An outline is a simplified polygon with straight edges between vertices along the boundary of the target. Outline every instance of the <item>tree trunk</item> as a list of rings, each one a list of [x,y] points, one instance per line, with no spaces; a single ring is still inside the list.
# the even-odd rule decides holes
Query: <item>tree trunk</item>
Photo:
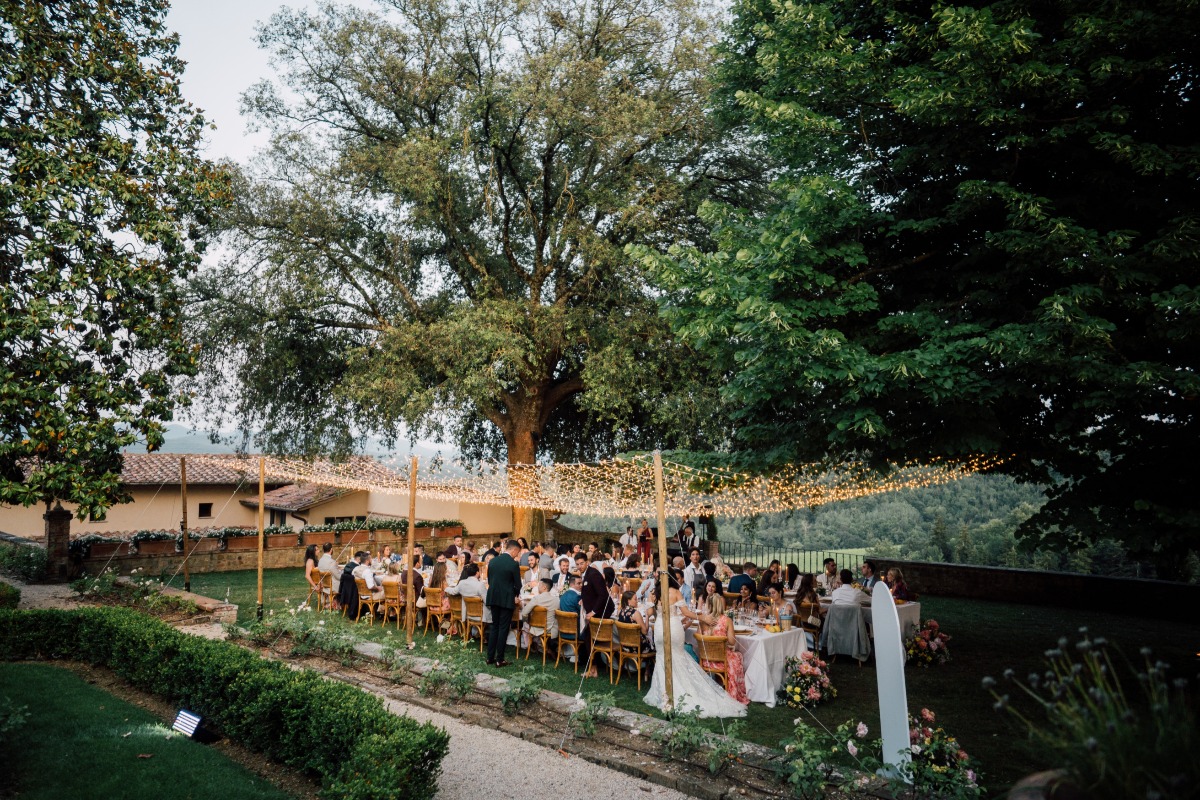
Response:
[[[540,438],[540,433],[527,429],[518,429],[511,432],[505,431],[509,465],[536,464],[537,442]],[[515,506],[511,508],[512,514],[512,537],[523,537],[532,547],[532,542],[541,540],[544,529],[544,515],[540,509]],[[509,470],[509,496],[528,497],[537,491],[536,483],[523,470],[517,471]]]

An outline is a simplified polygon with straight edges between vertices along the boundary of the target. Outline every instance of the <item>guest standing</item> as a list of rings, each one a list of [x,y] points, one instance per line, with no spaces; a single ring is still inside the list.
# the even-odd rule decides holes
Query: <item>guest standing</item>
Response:
[[[520,591],[521,582],[520,569],[517,559],[522,549],[520,541],[510,540],[504,552],[492,559],[488,567],[488,587],[486,602],[492,617],[488,647],[487,664],[502,667],[510,664],[504,657],[516,599]]]

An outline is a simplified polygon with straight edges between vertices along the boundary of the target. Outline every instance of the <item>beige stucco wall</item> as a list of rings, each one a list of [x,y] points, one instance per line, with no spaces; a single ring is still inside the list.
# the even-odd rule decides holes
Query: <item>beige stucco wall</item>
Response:
[[[289,515],[288,523],[297,529],[304,525],[297,517],[307,519],[307,524],[314,525],[323,525],[326,517],[366,517],[368,513],[369,497],[369,491],[356,491],[312,508]]]
[[[457,502],[418,497],[416,503],[416,516],[419,520],[457,519],[462,521],[471,536],[485,536],[509,533],[513,529],[510,507]],[[408,513],[408,496],[372,492],[369,501],[369,510],[372,514],[389,517],[406,517]]]
[[[104,521],[72,520],[72,535],[85,532],[108,533],[149,529],[178,529],[181,518],[181,500],[178,486],[165,486],[161,488],[135,487],[129,489],[134,501],[109,508]],[[219,526],[256,526],[255,511],[240,504],[240,499],[257,499],[256,492],[234,492],[234,487],[191,485],[188,489],[188,524],[191,529]],[[40,538],[44,532],[44,505],[27,508],[0,505],[0,531],[30,538]],[[212,517],[199,518],[200,503],[212,503]],[[64,503],[65,508],[75,512],[75,505]]]

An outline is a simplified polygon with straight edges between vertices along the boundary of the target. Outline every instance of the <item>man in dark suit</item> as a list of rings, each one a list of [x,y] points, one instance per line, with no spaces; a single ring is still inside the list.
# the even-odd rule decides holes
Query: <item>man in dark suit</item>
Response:
[[[593,618],[607,618],[613,616],[616,610],[603,574],[595,564],[588,564],[586,553],[578,553],[576,557],[576,566],[582,577],[581,610],[583,617],[581,621],[581,630],[585,632],[582,644],[581,658],[588,659],[590,654],[590,634],[587,621]],[[597,677],[596,665],[592,664],[584,677]]]
[[[521,583],[519,566],[516,559],[522,547],[517,540],[509,540],[505,551],[490,561],[488,568],[488,589],[485,602],[491,612],[492,620],[488,645],[487,664],[502,667],[510,664],[504,659],[507,643],[507,639]]]

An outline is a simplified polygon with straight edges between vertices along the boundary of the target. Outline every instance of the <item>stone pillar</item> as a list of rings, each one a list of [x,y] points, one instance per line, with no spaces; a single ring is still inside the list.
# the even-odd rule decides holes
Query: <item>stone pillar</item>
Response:
[[[48,563],[47,581],[62,583],[68,581],[70,574],[69,551],[70,526],[72,514],[61,506],[61,503],[56,503],[55,507],[44,514],[46,538],[46,548]]]
[[[720,554],[719,549],[719,541],[714,539],[710,540],[705,539],[703,543],[704,557],[707,560],[711,560]]]

